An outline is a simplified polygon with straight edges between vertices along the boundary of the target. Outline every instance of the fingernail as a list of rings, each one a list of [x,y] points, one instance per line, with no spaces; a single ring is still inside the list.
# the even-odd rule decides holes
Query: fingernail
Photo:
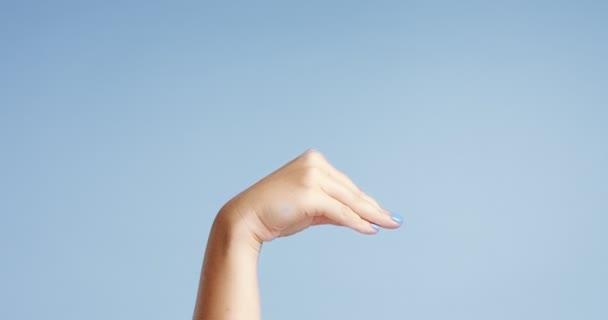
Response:
[[[402,224],[404,220],[403,217],[395,213],[392,213],[391,216],[392,219],[400,224]]]
[[[380,226],[379,226],[375,224],[371,224],[372,228],[378,232],[380,230]]]

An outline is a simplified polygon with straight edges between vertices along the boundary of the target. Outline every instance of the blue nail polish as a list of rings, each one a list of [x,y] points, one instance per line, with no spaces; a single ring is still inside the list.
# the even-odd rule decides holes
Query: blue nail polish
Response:
[[[403,217],[395,213],[392,213],[391,216],[392,219],[400,224],[402,224],[404,220]]]
[[[381,230],[380,229],[380,227],[379,226],[375,224],[371,224],[372,228],[376,230],[377,231]]]

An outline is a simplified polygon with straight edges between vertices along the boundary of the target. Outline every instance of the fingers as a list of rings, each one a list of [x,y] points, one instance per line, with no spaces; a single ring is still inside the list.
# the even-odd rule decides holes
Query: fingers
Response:
[[[364,192],[345,174],[334,167],[328,162],[326,164],[326,169],[328,174],[335,179],[340,182],[349,189],[350,189],[352,193],[356,194],[364,200],[368,202],[378,210],[379,210],[386,214],[390,214],[389,212],[381,207],[378,202]]]
[[[323,192],[328,196],[346,207],[360,218],[366,221],[385,228],[398,228],[401,223],[394,220],[389,212],[381,207],[374,199],[359,189],[346,174],[342,173],[331,165],[320,152],[313,150],[308,150],[295,160],[303,166],[314,182],[307,185],[318,185]],[[332,221],[328,221],[324,218],[317,218],[317,223],[333,223]]]
[[[309,149],[299,157],[306,163],[312,166],[316,166],[323,170],[334,179],[341,183],[346,187],[351,190],[352,193],[356,194],[364,200],[368,202],[374,207],[388,215],[391,213],[381,207],[378,202],[364,192],[345,174],[336,168],[328,161],[325,158],[321,153],[313,149]]]
[[[354,192],[342,183],[329,176],[326,175],[326,177],[320,181],[320,187],[326,194],[348,207],[359,216],[363,219],[374,224],[387,228],[395,228],[399,227],[399,223],[395,221],[383,210],[374,205],[360,196],[360,193]]]
[[[374,234],[378,232],[378,229],[369,222],[363,219],[349,207],[343,204],[335,199],[324,193],[320,192],[319,195],[315,201],[316,207],[319,209],[313,214],[315,215],[313,224],[332,224],[347,227],[363,234]]]

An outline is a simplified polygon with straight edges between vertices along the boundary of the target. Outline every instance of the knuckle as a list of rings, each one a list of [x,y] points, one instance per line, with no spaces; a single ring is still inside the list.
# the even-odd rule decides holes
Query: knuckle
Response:
[[[342,208],[341,209],[340,212],[339,212],[341,220],[345,222],[346,223],[348,223],[348,221],[352,221],[353,220],[352,211],[350,208],[344,205],[340,207]]]
[[[325,158],[322,153],[315,149],[309,149],[301,155],[301,158],[304,163],[311,166],[319,165],[325,161]]]

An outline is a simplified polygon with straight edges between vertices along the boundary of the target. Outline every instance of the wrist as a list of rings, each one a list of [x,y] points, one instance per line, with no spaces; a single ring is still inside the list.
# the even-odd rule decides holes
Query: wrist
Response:
[[[263,241],[252,232],[251,223],[247,221],[246,217],[228,208],[222,208],[216,217],[212,227],[211,233],[212,237],[220,238],[222,242],[230,245],[249,249],[256,254],[259,254]]]

